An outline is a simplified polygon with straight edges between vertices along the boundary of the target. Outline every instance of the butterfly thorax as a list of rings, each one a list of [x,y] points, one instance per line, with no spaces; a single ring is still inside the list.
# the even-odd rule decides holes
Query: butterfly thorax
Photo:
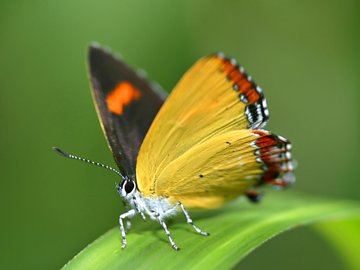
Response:
[[[177,211],[177,205],[172,202],[164,197],[147,196],[143,196],[139,190],[137,189],[135,181],[129,179],[125,179],[122,184],[118,185],[117,189],[120,195],[129,208],[134,209],[138,213],[145,219],[145,216],[149,216],[153,220],[159,219],[163,220],[172,216],[176,215]]]

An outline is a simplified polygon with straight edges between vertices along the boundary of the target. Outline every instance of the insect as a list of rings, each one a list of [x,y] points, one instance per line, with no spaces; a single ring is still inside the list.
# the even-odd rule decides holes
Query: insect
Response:
[[[67,153],[58,148],[54,148],[60,155],[101,166],[118,174],[121,180],[117,187],[117,191],[128,207],[126,212],[120,215],[119,222],[122,239],[122,248],[126,248],[126,228],[131,226],[130,219],[139,213],[143,219],[149,218],[158,222],[163,228],[173,249],[179,250],[168,229],[165,220],[181,211],[196,232],[205,236],[209,234],[195,225],[186,208],[216,208],[241,195],[247,196],[252,202],[260,201],[261,193],[257,190],[261,185],[269,184],[284,188],[295,181],[290,141],[263,129],[269,117],[269,113],[264,95],[261,89],[235,60],[227,58],[222,54],[214,54],[200,59],[182,78],[168,97],[138,72],[131,68],[122,60],[97,44],[92,44],[89,49],[89,70],[93,97],[102,128],[119,170],[110,167],[106,165]]]

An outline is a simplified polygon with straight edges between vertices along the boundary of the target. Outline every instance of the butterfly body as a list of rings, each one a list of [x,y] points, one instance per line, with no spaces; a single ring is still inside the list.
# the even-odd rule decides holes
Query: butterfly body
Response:
[[[127,244],[126,237],[126,230],[124,224],[125,219],[127,222],[127,227],[131,227],[130,219],[139,213],[145,221],[147,216],[151,219],[159,222],[165,231],[169,239],[170,244],[175,250],[179,250],[179,247],[174,242],[166,225],[165,220],[177,214],[180,207],[186,218],[187,223],[191,225],[197,233],[205,236],[210,235],[206,232],[204,232],[194,224],[184,206],[181,202],[173,203],[165,197],[157,196],[144,196],[139,191],[134,180],[124,177],[123,181],[117,187],[118,192],[130,210],[120,215],[119,218],[120,229],[122,236],[122,248],[125,248]]]
[[[148,216],[151,220],[156,220],[159,218],[164,220],[165,219],[173,216],[177,214],[178,210],[175,206],[177,205],[173,203],[166,198],[157,196],[156,197],[146,196],[148,197],[143,196],[141,192],[137,188],[131,193],[124,196],[121,190],[118,186],[118,191],[123,200],[125,201],[130,209],[136,209],[137,213],[140,213],[144,219]]]
[[[169,239],[170,244],[175,250],[179,249],[173,240],[164,221],[180,212],[184,214],[187,222],[201,235],[209,235],[194,224],[186,208],[217,208],[242,195],[246,195],[251,202],[258,202],[263,195],[257,190],[261,185],[269,184],[278,187],[286,187],[295,181],[290,141],[263,129],[268,121],[269,113],[264,95],[261,89],[235,60],[227,58],[222,54],[216,54],[201,58],[182,78],[168,97],[140,74],[125,64],[122,60],[98,45],[92,45],[89,49],[89,71],[95,105],[101,125],[119,171],[105,165],[72,155],[56,148],[57,152],[67,157],[80,160],[100,166],[116,172],[122,179],[117,186],[117,191],[126,204],[128,210],[119,217],[120,230],[122,235],[122,248],[126,247],[126,228],[130,227],[130,219],[139,214],[144,219],[149,218],[158,222],[163,228]]]

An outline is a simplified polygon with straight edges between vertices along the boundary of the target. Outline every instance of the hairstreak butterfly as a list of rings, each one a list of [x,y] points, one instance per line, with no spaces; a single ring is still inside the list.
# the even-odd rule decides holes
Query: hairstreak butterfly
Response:
[[[180,211],[184,214],[187,222],[201,235],[209,235],[194,224],[186,208],[216,208],[241,195],[245,195],[255,203],[261,198],[258,187],[267,184],[284,187],[295,181],[290,141],[263,129],[269,117],[269,113],[263,92],[237,63],[234,59],[227,58],[222,54],[214,54],[200,59],[182,78],[166,100],[165,94],[138,72],[134,70],[110,52],[95,44],[89,47],[89,70],[93,97],[102,128],[119,170],[110,167],[100,163],[66,153],[58,148],[53,149],[64,156],[94,164],[113,171],[121,177],[121,181],[117,186],[117,191],[129,207],[128,211],[120,215],[119,220],[122,239],[122,248],[126,247],[126,232],[124,224],[129,226],[131,218],[138,214],[144,219],[149,218],[158,222],[163,227],[171,245],[175,250],[179,249],[173,240],[164,220]]]

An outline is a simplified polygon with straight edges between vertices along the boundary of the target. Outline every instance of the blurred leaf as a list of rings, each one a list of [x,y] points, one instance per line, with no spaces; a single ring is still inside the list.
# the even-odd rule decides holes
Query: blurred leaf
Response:
[[[360,241],[360,219],[358,218],[356,219],[343,220],[337,221],[317,224],[314,226],[317,231],[327,239],[329,243],[333,245],[334,249],[340,254],[344,261],[350,269],[360,269],[359,249]]]
[[[241,201],[237,201],[222,209],[214,211],[193,211],[192,216],[198,226],[210,232],[212,236],[204,237],[192,232],[192,228],[184,222],[184,218],[180,215],[175,219],[176,223],[169,227],[175,242],[183,249],[178,252],[174,251],[168,243],[166,236],[158,224],[150,221],[146,223],[135,222],[127,237],[128,245],[125,250],[121,250],[121,239],[119,229],[115,228],[109,231],[87,247],[62,269],[187,269],[191,268],[218,269],[228,269],[234,266],[257,247],[278,234],[296,226],[333,219],[343,219],[351,217],[360,217],[360,203],[348,201],[318,199],[304,196],[277,194],[274,198],[268,199],[264,203],[255,206]]]

